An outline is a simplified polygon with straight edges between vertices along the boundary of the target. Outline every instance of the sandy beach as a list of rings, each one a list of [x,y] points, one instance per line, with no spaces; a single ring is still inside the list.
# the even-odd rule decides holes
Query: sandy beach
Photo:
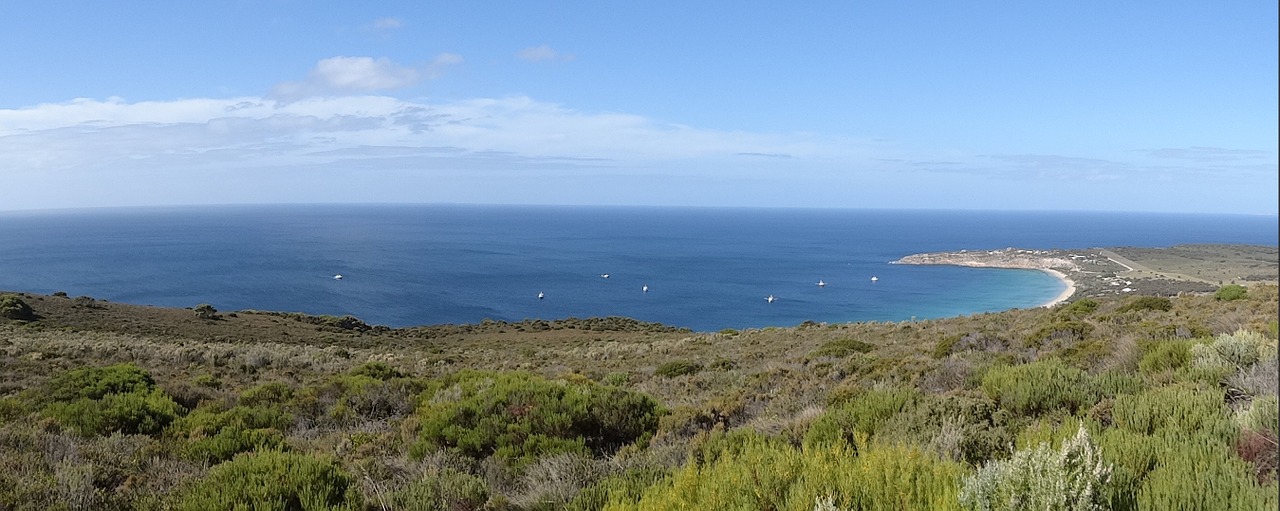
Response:
[[[1026,269],[1038,270],[1051,275],[1063,282],[1067,286],[1062,292],[1039,307],[1051,307],[1069,300],[1077,291],[1076,282],[1068,277],[1066,273],[1055,268],[1071,271],[1077,271],[1079,267],[1073,260],[1076,256],[1055,251],[1031,250],[1009,248],[1004,250],[947,252],[940,253],[916,254],[904,257],[894,262],[896,264],[933,264],[993,268]]]
[[[1044,268],[1039,268],[1039,270],[1054,276],[1066,284],[1066,288],[1061,293],[1051,300],[1040,307],[1052,307],[1060,303],[1067,301],[1076,291],[1075,282],[1060,271]]]

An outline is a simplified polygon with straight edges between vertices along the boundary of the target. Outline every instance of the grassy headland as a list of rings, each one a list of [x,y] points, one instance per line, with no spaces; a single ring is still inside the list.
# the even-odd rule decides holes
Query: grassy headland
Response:
[[[153,308],[82,298],[14,293],[31,315],[0,321],[0,509],[230,509],[238,502],[278,509],[1015,509],[1039,503],[1053,509],[1184,509],[1263,509],[1277,506],[1277,286],[1252,282],[1247,286],[1164,297],[1133,292],[1086,295],[1059,306],[924,321],[827,324],[701,333],[620,318],[539,320],[389,329],[346,318],[249,311],[199,316],[191,309]]]

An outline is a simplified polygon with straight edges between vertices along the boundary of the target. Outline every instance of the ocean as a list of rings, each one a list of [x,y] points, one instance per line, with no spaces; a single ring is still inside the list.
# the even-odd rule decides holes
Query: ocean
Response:
[[[1161,247],[1189,243],[1277,244],[1277,218],[1261,216],[1056,212],[933,211],[439,205],[258,205],[237,206],[0,212],[0,289],[41,293],[61,292],[129,303],[183,308],[207,302],[223,312],[252,309],[356,316],[369,323],[397,327],[432,324],[618,315],[702,331],[796,325],[803,322],[894,321],[945,317],[1038,306],[1064,290],[1061,281],[1039,271],[888,264],[905,255],[922,252],[1013,247],[1043,249],[1118,246]]]

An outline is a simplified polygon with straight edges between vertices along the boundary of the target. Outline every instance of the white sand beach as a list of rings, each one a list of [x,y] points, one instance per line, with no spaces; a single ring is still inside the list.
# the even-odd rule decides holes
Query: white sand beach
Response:
[[[1076,291],[1075,282],[1066,276],[1067,275],[1059,271],[1045,268],[1038,268],[1039,270],[1054,276],[1066,284],[1067,287],[1058,295],[1054,298],[1040,307],[1052,307],[1068,300]]]

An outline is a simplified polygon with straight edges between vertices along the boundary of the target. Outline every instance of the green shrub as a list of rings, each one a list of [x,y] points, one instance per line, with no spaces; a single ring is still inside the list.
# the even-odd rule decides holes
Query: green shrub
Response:
[[[812,357],[826,357],[843,358],[855,353],[866,353],[874,349],[874,345],[858,340],[850,338],[832,340],[824,344],[810,355]]]
[[[132,364],[122,364],[107,367],[75,369],[53,377],[39,401],[46,403],[42,412],[83,436],[105,435],[114,432],[129,434],[157,434],[184,411],[171,397],[156,387],[148,374]]]
[[[182,451],[186,457],[193,460],[216,464],[230,459],[238,453],[268,449],[279,450],[285,447],[283,431],[292,423],[292,417],[276,408],[242,405],[223,411],[204,409],[198,409],[175,422],[171,430],[174,436],[187,442]]]
[[[493,455],[523,463],[547,454],[565,453],[604,454],[648,436],[655,431],[662,411],[657,403],[645,395],[588,381],[575,384],[547,380],[529,373],[493,373],[465,372],[445,379],[434,392],[430,391],[418,413],[422,439],[414,449],[418,454],[435,447],[448,447],[476,459]]]
[[[48,386],[47,399],[55,401],[71,401],[83,398],[90,399],[100,399],[106,395],[149,391],[154,388],[154,382],[148,373],[132,364],[118,364],[113,366],[84,368],[68,371],[53,378]]]
[[[27,406],[22,401],[15,397],[4,397],[0,399],[0,425],[20,418],[26,415],[28,412]]]
[[[945,358],[952,353],[954,346],[962,337],[958,335],[954,335],[943,338],[937,341],[932,352],[933,358]]]
[[[1135,311],[1155,310],[1158,311],[1168,311],[1172,309],[1172,303],[1168,298],[1152,296],[1140,296],[1120,307],[1115,311],[1121,313]]]
[[[380,380],[388,380],[394,378],[403,378],[405,375],[383,362],[372,361],[361,365],[353,369],[350,374],[354,376],[365,376]]]
[[[293,395],[294,390],[286,384],[279,382],[268,382],[256,386],[246,390],[241,393],[238,402],[242,405],[251,407],[265,405],[282,405],[289,402]]]
[[[1250,510],[1277,509],[1275,482],[1268,487],[1258,487],[1248,465],[1226,446],[1216,442],[1191,439],[1178,442],[1178,448],[1167,450],[1160,462],[1147,476],[1136,499],[1139,511],[1160,511],[1176,509],[1182,511]]]
[[[669,477],[649,487],[637,502],[621,497],[611,499],[604,509],[610,511],[686,509],[722,509],[810,511],[818,499],[829,499],[832,504],[848,510],[958,510],[956,494],[963,467],[957,463],[941,460],[918,448],[898,445],[867,445],[856,448],[837,444],[814,449],[798,449],[786,443],[768,439],[757,434],[711,460],[700,462],[692,460]]]
[[[1043,326],[1029,335],[1024,343],[1028,347],[1038,347],[1050,340],[1063,340],[1077,342],[1084,340],[1095,328],[1092,324],[1072,319],[1058,319],[1047,325]]]
[[[1105,464],[1097,447],[1082,424],[1073,438],[1064,442],[1060,449],[1054,450],[1048,443],[1041,443],[1037,447],[1016,452],[1011,459],[987,463],[972,476],[965,478],[958,500],[968,509],[987,511],[1016,511],[1032,509],[1047,511],[1080,511],[1110,509],[1107,500],[1111,471],[1111,467]]]
[[[1089,298],[1082,298],[1058,309],[1058,315],[1068,317],[1083,317],[1088,315],[1095,311],[1099,306],[1098,302]]]
[[[1114,427],[1146,435],[1167,435],[1173,438],[1184,438],[1191,435],[1202,435],[1226,445],[1233,443],[1237,429],[1230,419],[1221,392],[1197,387],[1185,383],[1151,389],[1138,395],[1121,395],[1116,397],[1112,414]]]
[[[83,436],[102,436],[117,432],[127,434],[144,434],[151,435],[159,433],[183,411],[182,407],[160,389],[154,389],[150,391],[118,394],[108,394],[99,399],[83,398],[75,401],[50,403],[44,413]]]
[[[1049,359],[1017,366],[993,366],[982,378],[982,389],[1002,407],[1021,415],[1034,415],[1062,410],[1073,413],[1092,404],[1095,400],[1094,383],[1087,373],[1079,369],[1068,366],[1058,359]]]
[[[902,411],[917,398],[918,393],[914,388],[891,387],[892,388],[864,390],[856,393],[846,401],[829,407],[809,428],[804,437],[804,446],[811,447],[840,442],[850,445],[855,445],[858,435],[869,436],[875,435],[883,424],[896,414]]]
[[[227,462],[214,466],[207,475],[180,496],[177,508],[184,510],[239,509],[270,510],[329,510],[360,509],[360,496],[351,479],[333,460],[321,459],[309,455],[268,451],[241,454]]]
[[[8,319],[15,320],[29,321],[35,319],[35,314],[32,308],[23,300],[18,295],[7,294],[0,297],[0,316]]]
[[[421,479],[391,493],[386,503],[392,509],[407,511],[467,511],[483,509],[489,498],[489,491],[484,481],[472,475],[446,468],[426,475]]]
[[[1270,431],[1273,436],[1280,436],[1280,408],[1276,395],[1264,395],[1253,399],[1248,409],[1239,414],[1238,421],[1241,427],[1245,429],[1264,431]]]
[[[699,372],[703,369],[703,365],[689,361],[671,361],[662,364],[655,369],[654,374],[661,377],[672,378],[685,375],[695,374]]]
[[[428,387],[427,382],[421,380],[394,376],[394,370],[379,372],[375,369],[374,373],[386,377],[386,379],[376,378],[357,368],[358,374],[334,376],[319,391],[322,395],[331,396],[336,402],[329,412],[329,419],[341,424],[362,418],[376,420],[407,416],[413,412],[417,397]]]
[[[959,460],[974,465],[978,465],[994,456],[1007,454],[1017,426],[1010,422],[1010,414],[999,409],[995,402],[983,396],[923,394],[906,403],[900,411],[887,419],[876,428],[877,438],[887,442],[900,442],[912,445],[920,445],[948,459]]]
[[[1222,301],[1232,301],[1246,298],[1248,289],[1243,286],[1234,284],[1228,284],[1218,289],[1213,295],[1215,300]]]
[[[1168,341],[1153,341],[1146,343],[1143,356],[1139,363],[1139,369],[1142,373],[1153,374],[1169,370],[1174,371],[1186,367],[1191,360],[1190,349],[1193,341],[1166,340]]]
[[[667,470],[657,467],[636,467],[605,478],[586,488],[566,504],[565,511],[597,511],[602,509],[610,502],[617,502],[632,505],[636,504],[648,488],[663,480],[668,474]]]

